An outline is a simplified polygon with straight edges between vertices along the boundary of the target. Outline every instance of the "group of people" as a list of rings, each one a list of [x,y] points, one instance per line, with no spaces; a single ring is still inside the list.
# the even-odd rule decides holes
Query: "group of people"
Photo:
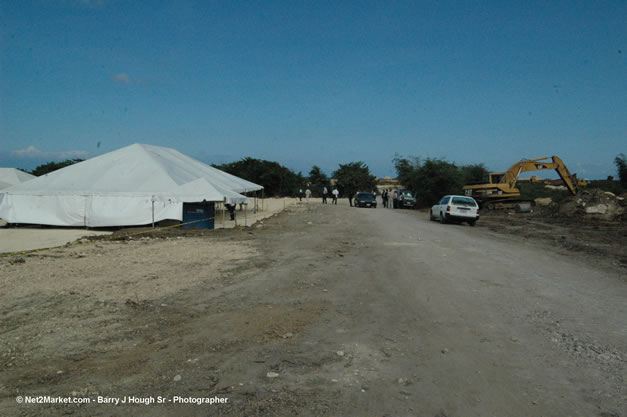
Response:
[[[382,193],[382,195],[383,207],[386,208],[390,207],[389,198],[389,192],[392,190],[384,189]],[[393,207],[397,209],[398,199],[398,191],[394,190],[392,195],[392,199]]]
[[[384,189],[381,194],[383,206],[385,208],[399,208],[399,194],[398,190]],[[326,185],[322,191],[322,203],[327,205],[327,199],[331,193],[332,204],[337,204],[339,192],[335,186],[330,194]],[[313,192],[307,187],[303,193],[303,188],[300,188],[298,193],[299,201],[302,201],[304,196],[308,204]],[[352,200],[353,195],[348,195],[349,200]],[[372,193],[376,196],[376,192]]]
[[[339,195],[339,191],[335,188],[331,191],[332,200],[332,204],[337,204],[337,200]],[[325,186],[322,191],[322,203],[327,205],[327,197],[329,193],[327,187]],[[309,203],[309,200],[312,194],[311,189],[307,188],[304,193],[305,198],[307,203]],[[302,201],[303,196],[303,192],[302,187],[299,191],[299,201]]]

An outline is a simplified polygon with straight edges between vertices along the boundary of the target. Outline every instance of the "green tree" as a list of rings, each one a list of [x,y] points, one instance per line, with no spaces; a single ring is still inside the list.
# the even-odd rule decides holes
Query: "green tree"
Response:
[[[329,180],[327,176],[317,165],[313,165],[309,173],[308,180],[310,189],[313,195],[318,197],[322,195],[322,191],[323,187],[329,187]]]
[[[263,186],[265,195],[270,196],[295,196],[299,187],[303,184],[305,179],[300,172],[297,174],[276,162],[256,159],[248,157],[235,162],[213,166],[219,169],[250,181]]]
[[[346,195],[349,199],[349,203],[352,207],[352,199],[358,191],[374,191],[376,188],[376,177],[370,173],[368,166],[364,163],[360,161],[346,164],[339,164],[339,169],[333,172],[333,176],[337,181],[338,190],[342,195]]]
[[[620,184],[623,189],[627,189],[627,157],[622,153],[615,158],[615,163],[617,167]]]
[[[444,195],[449,194],[460,194],[463,186],[463,179],[458,167],[454,164],[441,159],[427,159],[418,171],[415,179],[417,188],[414,189],[418,194],[420,200],[428,206],[432,205]]]
[[[401,184],[406,185],[411,181],[411,178],[417,168],[418,169],[421,165],[421,161],[419,157],[415,157],[411,159],[402,157],[396,153],[394,160],[393,158],[393,163],[397,172],[397,178]]]
[[[404,158],[396,158],[393,160],[398,175],[398,179],[404,187],[415,192],[417,196],[418,204],[422,206],[430,206],[439,200],[443,195],[450,194],[461,194],[466,175],[471,176],[478,175],[482,170],[473,165],[465,171],[456,165],[445,160],[436,158],[434,159],[428,158],[422,162],[418,156],[412,159]]]
[[[83,161],[83,159],[76,158],[74,159],[68,159],[64,161],[58,162],[49,162],[38,166],[29,173],[36,176],[41,176],[57,170]]]
[[[488,176],[489,172],[483,163],[475,164],[461,166],[460,169],[462,176],[464,185],[469,184],[478,183],[482,183],[486,181]]]

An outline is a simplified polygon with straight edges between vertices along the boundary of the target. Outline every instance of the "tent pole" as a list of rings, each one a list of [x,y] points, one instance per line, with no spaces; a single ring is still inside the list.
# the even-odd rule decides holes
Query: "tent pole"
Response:
[[[247,227],[247,209],[248,205],[247,203],[244,211],[245,213],[245,227]]]
[[[152,226],[153,230],[155,228],[154,215],[154,206],[155,202],[154,199],[154,195],[151,200],[152,200]]]
[[[222,226],[224,229],[225,225],[224,221],[225,213],[225,205],[226,197],[224,202],[222,202]]]

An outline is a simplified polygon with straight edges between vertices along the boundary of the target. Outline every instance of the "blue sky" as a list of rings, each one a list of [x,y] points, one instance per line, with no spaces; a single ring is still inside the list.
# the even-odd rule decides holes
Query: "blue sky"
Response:
[[[137,142],[175,148],[205,162],[231,162],[247,156],[275,161],[306,174],[315,163],[329,174],[341,163],[363,160],[376,176],[394,176],[393,155],[445,158],[458,164],[483,163],[496,172],[522,159],[558,155],[580,177],[601,178],[615,174],[614,157],[627,150],[627,2],[623,1],[238,1],[0,0],[0,166],[31,169],[43,162],[77,157],[88,158]]]

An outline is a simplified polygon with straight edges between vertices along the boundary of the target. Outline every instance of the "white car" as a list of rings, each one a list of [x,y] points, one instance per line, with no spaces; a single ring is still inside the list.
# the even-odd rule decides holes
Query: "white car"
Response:
[[[453,222],[466,222],[473,227],[480,216],[479,206],[476,201],[471,197],[458,195],[446,195],[438,203],[432,206],[430,213],[430,219],[435,220],[439,219],[440,223]]]

